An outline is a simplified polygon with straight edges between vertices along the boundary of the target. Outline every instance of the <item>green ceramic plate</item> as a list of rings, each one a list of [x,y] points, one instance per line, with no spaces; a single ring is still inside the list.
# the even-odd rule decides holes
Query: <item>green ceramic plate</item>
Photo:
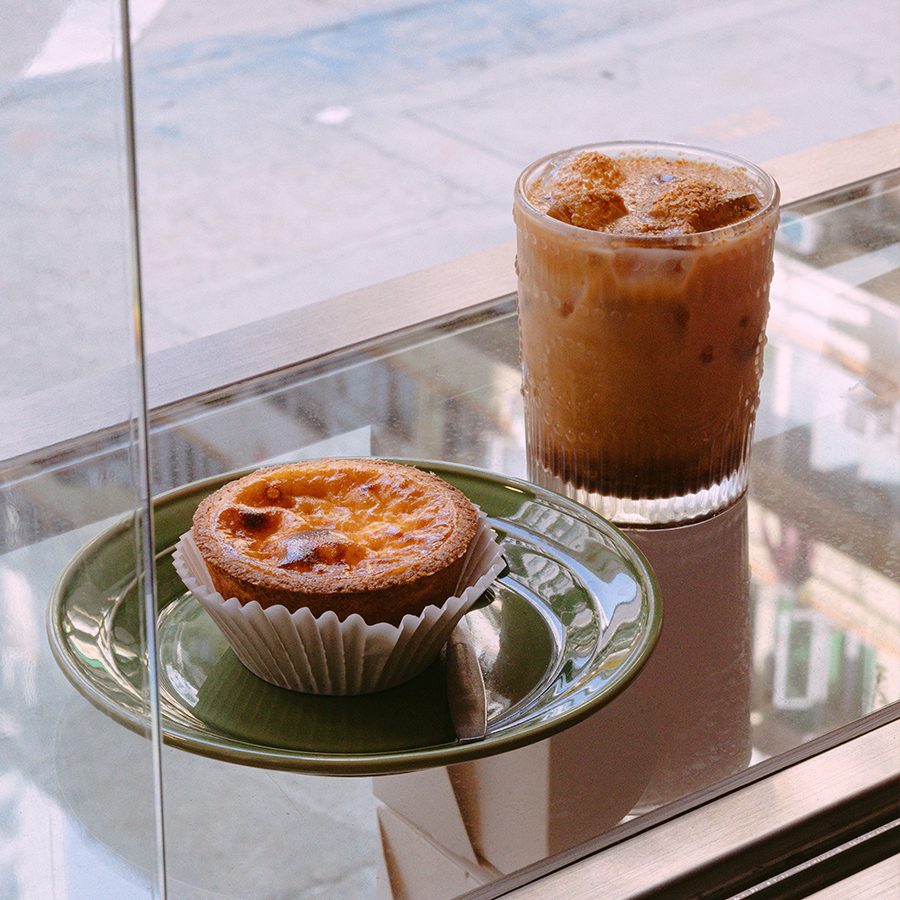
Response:
[[[509,571],[494,584],[494,599],[466,616],[488,691],[489,732],[482,742],[462,744],[456,740],[449,717],[442,666],[438,662],[409,683],[384,692],[356,697],[307,696],[271,686],[244,669],[199,604],[184,588],[170,560],[175,541],[188,529],[198,502],[237,473],[193,484],[159,497],[155,502],[159,617],[157,631],[160,705],[164,741],[189,751],[242,764],[326,774],[356,775],[406,771],[431,765],[444,765],[512,749],[547,737],[580,720],[613,698],[633,679],[654,648],[662,613],[654,577],[640,552],[613,526],[575,503],[525,482],[449,463],[407,461],[431,470],[462,490],[485,511],[502,544]],[[105,713],[144,734],[148,721],[145,660],[141,658],[140,603],[135,587],[133,534],[130,519],[101,534],[80,552],[63,574],[51,600],[48,623],[51,645],[60,666],[78,690]]]

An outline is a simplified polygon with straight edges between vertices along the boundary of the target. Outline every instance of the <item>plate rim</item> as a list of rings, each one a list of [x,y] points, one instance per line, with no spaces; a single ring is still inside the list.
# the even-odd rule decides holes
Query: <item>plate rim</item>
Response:
[[[606,689],[548,721],[535,723],[518,731],[504,731],[477,742],[443,744],[430,747],[385,752],[344,754],[267,748],[264,752],[248,742],[227,736],[230,747],[187,733],[158,709],[161,736],[163,744],[222,761],[267,769],[333,776],[366,776],[392,774],[459,763],[502,753],[543,740],[573,726],[612,701],[637,677],[656,647],[662,627],[663,609],[658,581],[644,554],[620,528],[590,509],[550,489],[516,477],[465,464],[433,459],[378,457],[421,468],[435,468],[548,499],[627,548],[647,588],[648,622],[622,665],[624,671]],[[83,672],[70,657],[59,614],[63,608],[63,600],[81,563],[115,534],[128,530],[136,514],[131,511],[88,541],[63,568],[50,595],[46,615],[46,626],[51,652],[67,680],[91,705],[132,731],[148,738],[153,730],[149,705],[146,716],[137,715],[117,704],[108,694],[83,676]],[[207,487],[224,483],[260,468],[259,464],[204,478],[159,494],[152,499],[153,510]],[[154,561],[171,552],[170,546],[154,552]]]

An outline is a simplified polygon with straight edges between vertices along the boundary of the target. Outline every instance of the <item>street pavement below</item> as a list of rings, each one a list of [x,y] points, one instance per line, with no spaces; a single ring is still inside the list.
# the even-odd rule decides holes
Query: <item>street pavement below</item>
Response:
[[[525,0],[418,2],[185,3],[181,0],[135,0],[132,5],[146,347],[152,352],[512,240],[511,195],[515,177],[528,162],[550,151],[597,140],[643,138],[701,143],[758,161],[893,121],[900,110],[900,19],[891,0],[768,0],[724,3],[717,0]],[[7,396],[21,396],[132,358],[126,172],[120,70],[110,59],[114,5],[107,0],[46,4],[42,17],[15,17],[12,0],[2,0],[0,19],[16,23],[0,64],[0,304],[0,381]]]

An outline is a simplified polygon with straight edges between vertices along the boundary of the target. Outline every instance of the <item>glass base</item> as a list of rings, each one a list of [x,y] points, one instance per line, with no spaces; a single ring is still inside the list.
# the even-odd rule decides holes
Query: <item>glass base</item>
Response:
[[[732,505],[746,492],[748,479],[748,467],[746,463],[730,476],[697,492],[662,498],[624,498],[605,495],[574,486],[555,475],[533,460],[529,460],[529,477],[533,482],[572,499],[618,525],[625,527],[660,527],[687,524],[705,519]]]

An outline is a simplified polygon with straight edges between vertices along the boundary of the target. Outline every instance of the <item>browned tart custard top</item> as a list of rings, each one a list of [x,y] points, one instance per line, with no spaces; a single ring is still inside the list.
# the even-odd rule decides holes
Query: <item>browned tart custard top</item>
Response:
[[[311,594],[374,591],[432,575],[459,561],[468,549],[477,527],[477,510],[460,491],[428,472],[376,459],[322,459],[263,469],[223,486],[200,505],[194,519],[194,538],[210,567],[236,577],[245,585]]]

